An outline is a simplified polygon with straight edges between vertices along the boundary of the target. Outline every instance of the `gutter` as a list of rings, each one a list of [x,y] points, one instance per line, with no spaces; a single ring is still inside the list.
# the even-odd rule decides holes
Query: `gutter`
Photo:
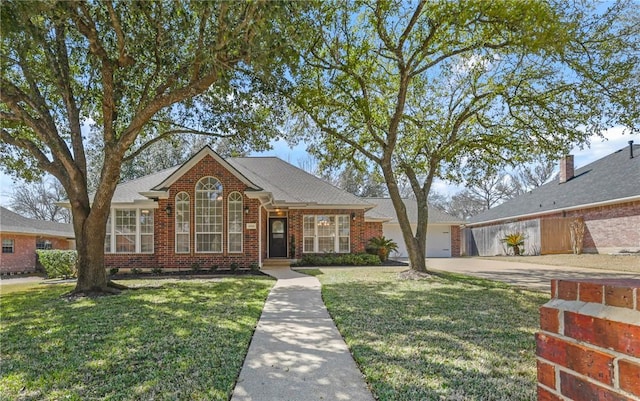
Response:
[[[569,211],[596,207],[636,201],[640,201],[640,195],[634,195],[634,196],[623,198],[578,205],[569,207],[552,209],[518,215],[499,218],[477,222],[463,224],[464,226],[469,227],[493,223],[519,219],[547,214],[557,213],[564,211]]]

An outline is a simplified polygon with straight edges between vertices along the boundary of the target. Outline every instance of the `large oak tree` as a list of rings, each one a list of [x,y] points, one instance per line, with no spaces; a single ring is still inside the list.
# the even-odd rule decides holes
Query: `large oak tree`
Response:
[[[277,72],[286,53],[281,27],[305,3],[208,1],[33,1],[3,1],[0,9],[2,27],[0,111],[0,162],[5,171],[24,177],[32,177],[39,170],[48,172],[60,181],[67,193],[73,218],[78,255],[78,279],[75,292],[112,292],[112,286],[105,275],[103,247],[110,203],[119,178],[122,163],[133,158],[163,137],[187,132],[240,135],[247,132],[225,117],[228,111],[223,105],[232,103],[231,109],[253,108],[251,102],[238,103],[251,97],[246,73]],[[87,139],[83,135],[83,126],[92,125],[99,138],[98,148],[103,154],[100,175],[93,195],[87,190]]]
[[[314,153],[326,164],[359,163],[377,168],[382,172],[400,224],[413,270],[426,271],[425,256],[428,215],[427,200],[435,177],[461,180],[478,172],[499,170],[505,163],[515,165],[533,160],[541,155],[555,157],[610,126],[621,124],[632,129],[638,127],[638,31],[640,27],[637,2],[623,1],[606,7],[582,2],[548,1],[440,1],[364,0],[355,2],[327,2],[320,13],[309,16],[313,25],[313,42],[300,45],[301,68],[290,75],[289,86],[283,86]],[[417,229],[412,229],[398,184],[407,179],[419,208]]]

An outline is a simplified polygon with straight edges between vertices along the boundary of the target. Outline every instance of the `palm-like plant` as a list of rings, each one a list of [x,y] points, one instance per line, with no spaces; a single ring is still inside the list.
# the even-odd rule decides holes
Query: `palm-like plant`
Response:
[[[507,234],[502,240],[508,247],[512,248],[515,256],[521,255],[520,246],[524,246],[525,235],[521,232],[514,232],[516,233]]]
[[[379,237],[374,237],[369,240],[368,246],[377,250],[377,254],[382,262],[386,261],[390,252],[397,251],[398,245],[394,240],[385,238],[383,235]]]

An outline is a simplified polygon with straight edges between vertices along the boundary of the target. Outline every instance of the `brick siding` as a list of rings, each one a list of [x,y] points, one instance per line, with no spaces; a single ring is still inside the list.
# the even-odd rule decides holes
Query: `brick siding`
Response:
[[[451,257],[457,257],[461,256],[461,238],[462,234],[461,229],[459,225],[450,225],[451,246],[450,251],[451,249]]]
[[[540,331],[536,333],[538,381],[538,400],[629,400],[640,400],[640,280],[628,279],[617,280],[552,281],[552,300],[540,308]]]
[[[14,239],[14,253],[0,253],[0,274],[24,273],[28,273],[36,271],[36,240],[39,239],[51,241],[52,249],[60,249],[64,250],[72,248],[69,240],[62,238],[41,236],[20,234],[2,233],[0,236],[0,244],[3,239]]]

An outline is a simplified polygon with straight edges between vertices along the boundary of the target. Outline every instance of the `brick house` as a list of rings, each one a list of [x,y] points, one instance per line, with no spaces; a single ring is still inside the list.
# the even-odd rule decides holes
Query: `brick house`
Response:
[[[0,206],[0,241],[2,245],[2,250],[0,254],[0,274],[27,273],[36,271],[36,249],[75,249],[73,225],[27,218]]]
[[[506,234],[518,231],[525,233],[525,251],[530,254],[572,253],[569,225],[576,220],[584,222],[583,252],[592,253],[615,253],[623,251],[640,252],[640,145],[634,145],[630,140],[629,147],[621,149],[583,167],[574,169],[573,156],[566,156],[560,162],[560,174],[554,180],[471,218],[463,231],[462,252],[468,255],[488,256],[505,253],[505,249],[500,240]]]
[[[270,259],[299,259],[305,254],[340,253],[363,253],[369,238],[382,234],[382,222],[389,218],[371,211],[375,204],[339,189],[275,157],[245,157],[224,159],[207,146],[182,165],[119,184],[113,196],[105,246],[105,264],[107,268],[157,267],[171,269],[189,269],[195,262],[202,268],[227,267],[234,263],[241,267],[248,267],[255,263],[261,266]]]

